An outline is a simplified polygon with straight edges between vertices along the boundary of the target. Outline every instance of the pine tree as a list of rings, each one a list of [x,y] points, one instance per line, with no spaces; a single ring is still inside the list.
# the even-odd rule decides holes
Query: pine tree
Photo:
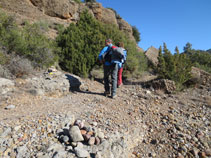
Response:
[[[191,72],[191,64],[189,59],[188,59],[186,54],[179,54],[179,52],[178,47],[175,48],[175,52],[176,52],[173,56],[171,53],[167,48],[166,44],[164,42],[163,47],[163,51],[164,53],[162,55],[162,50],[161,46],[159,49],[158,64],[158,69],[157,67],[158,73],[160,78],[173,80],[176,84],[179,89],[184,83],[190,79],[191,75],[190,70]]]
[[[163,47],[164,54],[163,54],[166,65],[166,75],[167,79],[172,79],[172,80],[174,79],[174,75],[176,70],[176,68],[173,55],[171,53],[167,48],[166,43],[165,44],[164,42]]]
[[[104,41],[102,37],[103,36],[101,32],[100,33],[100,29],[102,29],[102,25],[95,19],[86,11],[81,14],[79,22],[76,24],[70,24],[70,25],[64,32],[59,35],[57,39],[59,47],[61,47],[62,51],[60,56],[61,58],[60,63],[63,69],[72,73],[82,76],[86,77],[92,69],[96,63],[97,58],[100,48],[101,50],[101,45]]]
[[[162,52],[162,48],[160,45],[159,51],[158,60],[157,71],[159,75],[160,78],[165,78],[166,76],[166,67],[164,58]]]
[[[188,54],[192,53],[192,44],[188,42],[184,48],[184,53]]]

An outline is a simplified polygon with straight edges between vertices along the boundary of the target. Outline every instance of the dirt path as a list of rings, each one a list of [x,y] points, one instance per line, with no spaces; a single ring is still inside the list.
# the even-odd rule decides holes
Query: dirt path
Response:
[[[134,150],[134,155],[137,157],[176,157],[184,153],[180,148],[184,143],[188,143],[195,139],[195,134],[199,131],[203,131],[206,138],[202,140],[205,142],[209,142],[210,136],[206,135],[211,131],[210,124],[211,119],[210,100],[210,94],[209,87],[205,87],[200,89],[190,89],[184,92],[172,95],[167,95],[161,92],[153,92],[143,88],[139,85],[124,85],[117,90],[118,97],[114,99],[104,97],[103,95],[104,89],[102,84],[96,81],[86,80],[88,87],[88,91],[75,92],[71,92],[65,95],[38,96],[34,96],[29,93],[21,91],[16,91],[7,98],[0,107],[0,117],[1,123],[14,124],[19,119],[23,119],[38,118],[44,116],[49,113],[64,114],[69,113],[73,114],[76,118],[84,119],[88,122],[97,122],[100,128],[109,133],[117,131],[124,132],[137,128],[143,128],[143,123],[147,128],[147,132],[144,141],[136,145],[137,146]],[[210,148],[210,143],[206,147],[202,145],[199,149],[201,153]],[[178,134],[183,132],[184,134],[181,144],[174,139],[181,139]],[[6,110],[5,105],[15,105],[15,109]],[[186,150],[184,155],[186,155],[190,152],[188,147]],[[190,140],[186,139],[186,135],[192,137]],[[195,146],[191,144],[191,149]]]

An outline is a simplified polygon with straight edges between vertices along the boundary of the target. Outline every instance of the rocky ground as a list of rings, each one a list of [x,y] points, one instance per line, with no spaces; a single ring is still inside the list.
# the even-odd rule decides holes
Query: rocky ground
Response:
[[[71,78],[59,72],[49,74],[42,74],[26,79],[17,79],[14,83],[9,86],[2,86],[0,101],[0,157],[33,157],[42,158],[55,157],[59,158],[68,157],[123,158],[136,157],[145,158],[149,157],[164,158],[178,158],[211,157],[211,126],[210,122],[211,118],[211,84],[203,85],[173,94],[166,94],[161,90],[156,90],[143,88],[138,82],[129,82],[118,89],[118,97],[114,99],[103,97],[103,84],[97,81],[72,77],[75,81],[80,81],[81,85],[81,90],[71,89]]]

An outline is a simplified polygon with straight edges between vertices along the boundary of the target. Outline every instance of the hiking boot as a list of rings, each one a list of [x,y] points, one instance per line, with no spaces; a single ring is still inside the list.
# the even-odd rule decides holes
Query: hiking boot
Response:
[[[112,95],[111,98],[113,99],[117,98],[117,95]]]
[[[104,91],[104,94],[107,98],[110,94],[110,92],[106,91],[105,93]]]

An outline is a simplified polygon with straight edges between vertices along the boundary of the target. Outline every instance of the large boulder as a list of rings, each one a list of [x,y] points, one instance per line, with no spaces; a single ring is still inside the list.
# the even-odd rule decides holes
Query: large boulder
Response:
[[[39,8],[41,11],[50,16],[55,17],[59,17],[63,19],[67,19],[71,18],[76,11],[78,6],[77,7],[76,3],[71,3],[67,0],[30,0],[32,4]],[[70,9],[72,11],[70,12]],[[69,14],[71,13],[72,13],[73,14]]]
[[[158,62],[158,60],[159,50],[152,46],[145,52],[145,54],[148,59],[153,65],[157,66]]]
[[[14,81],[4,78],[0,78],[0,92],[1,96],[3,94],[9,93],[8,92],[13,90],[15,85]]]
[[[116,16],[113,10],[102,7],[102,4],[100,3],[86,3],[86,5],[92,12],[95,18],[100,21],[106,24],[112,24],[118,26]]]
[[[191,72],[191,77],[190,81],[192,81],[194,83],[198,84],[207,85],[205,84],[211,85],[211,74],[205,71],[195,67],[192,67]]]
[[[133,36],[133,31],[131,25],[127,23],[124,19],[120,18],[121,19],[117,19],[118,25],[119,25],[119,29],[126,33],[128,35],[129,39],[134,40],[135,40]]]
[[[30,88],[29,92],[35,95],[56,94],[61,94],[61,95],[69,92],[70,91],[80,91],[81,85],[83,88],[83,81],[77,76],[72,74],[66,73],[61,72],[61,71],[56,70],[54,71],[50,71],[43,74],[38,77],[28,78],[27,81],[27,86],[29,90]]]
[[[158,80],[154,80],[151,85],[153,89],[158,90],[162,90],[166,93],[173,93],[176,89],[176,85],[174,81],[166,79],[162,79]]]

